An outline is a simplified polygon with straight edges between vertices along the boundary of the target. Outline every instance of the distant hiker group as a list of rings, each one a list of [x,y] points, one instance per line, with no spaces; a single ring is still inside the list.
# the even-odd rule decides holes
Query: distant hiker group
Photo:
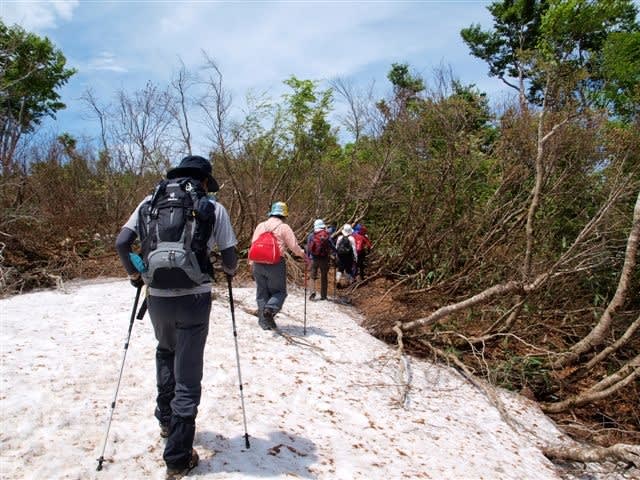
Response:
[[[307,236],[304,250],[298,245],[293,230],[285,222],[288,215],[288,206],[283,201],[273,203],[268,214],[268,219],[258,224],[254,231],[248,254],[248,258],[256,285],[256,300],[258,308],[258,323],[264,330],[273,330],[277,328],[274,317],[281,310],[287,295],[287,273],[284,253],[288,248],[295,256],[305,259],[311,280],[310,300],[328,300],[328,277],[332,258],[335,265],[335,283],[342,287],[350,285],[359,275],[362,280],[365,276],[366,259],[372,245],[364,225],[358,223],[354,229],[350,224],[344,224],[334,241],[335,228],[326,225],[322,219],[315,219],[313,229]],[[317,297],[316,283],[320,277],[320,298]]]
[[[359,223],[354,227],[345,223],[334,241],[335,229],[326,226],[321,218],[314,221],[314,228],[307,238],[306,252],[312,260],[311,274],[312,288],[310,299],[315,299],[316,295],[315,288],[315,281],[317,277],[317,272],[320,271],[320,299],[325,300],[327,296],[330,259],[334,258],[335,268],[335,281],[341,287],[349,286],[359,276],[362,281],[365,277],[366,259],[373,246],[368,236],[366,227]]]

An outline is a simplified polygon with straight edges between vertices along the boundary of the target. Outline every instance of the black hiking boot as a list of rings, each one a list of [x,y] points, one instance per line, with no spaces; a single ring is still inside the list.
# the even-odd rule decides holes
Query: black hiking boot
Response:
[[[263,318],[262,322],[259,322],[263,330],[274,330],[278,328],[274,320],[274,314],[273,310],[269,308],[265,308],[263,311]]]
[[[168,438],[169,436],[169,425],[160,423],[160,436],[163,438]]]
[[[314,300],[316,297],[316,292],[312,292],[309,297],[309,300]]]
[[[166,480],[177,480],[182,478],[190,472],[194,468],[198,465],[199,461],[199,457],[195,449],[192,448],[191,457],[186,467],[176,469],[167,467],[166,474]]]

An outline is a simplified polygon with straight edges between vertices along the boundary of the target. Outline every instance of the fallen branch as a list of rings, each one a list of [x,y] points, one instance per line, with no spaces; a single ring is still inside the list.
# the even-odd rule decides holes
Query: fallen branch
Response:
[[[632,274],[635,268],[636,262],[636,255],[640,238],[640,194],[639,192],[635,204],[632,223],[627,242],[624,263],[615,294],[597,323],[589,333],[572,347],[565,355],[557,359],[552,365],[553,368],[558,369],[575,362],[581,355],[592,350],[595,347],[601,344],[612,323],[614,314],[620,306],[624,303],[631,281]]]
[[[447,353],[440,349],[423,340],[418,340],[425,346],[443,359],[456,365],[463,377],[484,394],[498,411],[501,417],[515,432],[519,432],[517,424],[522,427],[507,411],[503,404],[494,391],[492,386],[485,386],[480,382],[463,362],[458,359],[455,355]]]
[[[542,451],[548,458],[562,460],[585,462],[595,462],[620,461],[632,464],[636,467],[640,467],[640,445],[617,444],[610,447],[586,446],[577,444],[573,446],[543,446]],[[443,351],[423,340],[419,341],[440,357],[455,364],[460,369],[460,373],[477,388],[484,393],[499,413],[502,419],[517,433],[522,429],[537,438],[536,432],[516,420],[509,414],[501,401],[491,387],[485,387],[469,370],[467,366],[456,357]],[[630,374],[625,380],[631,381]]]
[[[407,331],[420,326],[427,326],[433,324],[455,312],[469,308],[479,304],[486,303],[494,297],[513,293],[521,289],[522,287],[520,282],[510,281],[509,282],[491,287],[469,298],[455,304],[447,305],[438,309],[429,316],[414,320],[401,325],[402,330]]]
[[[640,327],[640,315],[632,323],[618,340],[603,350],[586,363],[580,370],[584,369],[585,372],[590,370],[598,363],[609,356],[612,353],[616,351],[622,346],[626,344],[628,340],[632,338],[634,334]]]
[[[608,447],[594,447],[579,445],[573,446],[543,447],[543,452],[548,458],[562,460],[585,462],[601,462],[613,460],[633,464],[636,468],[640,468],[640,445],[618,444]]]
[[[391,291],[397,288],[406,282],[414,278],[423,274],[423,270],[419,270],[421,271],[417,273],[406,277],[393,285],[381,296],[377,302],[377,304],[380,304],[387,296]]]
[[[398,352],[401,368],[400,374],[401,372],[402,387],[400,393],[401,403],[404,408],[407,407],[411,385],[411,374],[408,362],[404,351],[403,336],[400,323],[396,323],[392,330],[397,334]]]
[[[579,406],[596,401],[603,400],[629,384],[640,375],[640,354],[623,367],[617,372],[607,377],[589,389],[559,402],[541,404],[542,410],[546,413],[557,413]]]

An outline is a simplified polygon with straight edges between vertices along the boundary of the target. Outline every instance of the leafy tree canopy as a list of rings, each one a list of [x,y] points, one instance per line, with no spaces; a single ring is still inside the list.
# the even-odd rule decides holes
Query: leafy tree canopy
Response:
[[[62,52],[56,48],[48,38],[41,38],[17,26],[9,27],[0,21],[0,92],[2,99],[2,124],[6,129],[8,122],[15,123],[24,132],[30,131],[47,115],[54,116],[57,111],[64,108],[57,90],[66,83],[71,76],[76,73],[75,69],[66,68],[66,59]]]
[[[535,49],[538,41],[541,17],[547,8],[547,1],[531,0],[506,0],[493,2],[488,8],[494,19],[494,28],[490,30],[482,30],[480,25],[474,24],[467,28],[461,30],[462,39],[469,47],[472,54],[488,63],[491,76],[496,76],[515,89],[520,87],[510,81],[507,77],[518,78],[522,75],[527,60]]]
[[[413,95],[417,94],[425,89],[424,83],[422,79],[410,73],[408,64],[404,63],[403,64],[393,63],[391,69],[387,75],[387,79],[392,83],[397,94],[399,89],[401,91],[406,91]]]
[[[570,74],[583,80],[576,84],[587,100],[603,99],[602,92],[606,90],[609,103],[615,106],[628,105],[627,100],[611,98],[611,94],[629,96],[629,74],[620,76],[620,64],[634,65],[634,33],[640,31],[640,26],[637,21],[637,7],[632,0],[503,0],[493,2],[488,8],[494,19],[493,29],[485,30],[475,24],[461,31],[461,36],[470,49],[472,54],[488,63],[491,75],[501,79],[508,85],[524,93],[524,80],[528,82],[528,100],[534,102],[540,100],[542,86],[541,75],[545,69],[552,68],[564,75]]]
[[[602,67],[605,84],[603,95],[603,102],[613,102],[613,108],[623,116],[631,119],[640,117],[640,32],[616,32],[609,36],[603,48]]]

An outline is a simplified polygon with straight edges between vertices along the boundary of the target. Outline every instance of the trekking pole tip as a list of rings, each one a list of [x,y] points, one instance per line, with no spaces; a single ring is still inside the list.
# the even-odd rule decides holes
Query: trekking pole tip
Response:
[[[103,470],[102,469],[102,464],[104,460],[103,456],[98,459],[98,465],[96,470],[99,471]]]
[[[248,450],[250,447],[250,445],[248,433],[245,433],[245,446]]]

